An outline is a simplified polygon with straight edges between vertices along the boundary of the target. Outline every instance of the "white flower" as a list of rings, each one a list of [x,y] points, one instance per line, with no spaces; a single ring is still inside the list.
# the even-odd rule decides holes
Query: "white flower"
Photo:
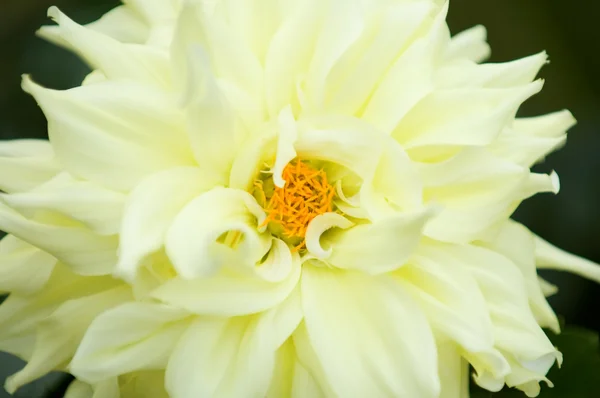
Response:
[[[541,90],[542,82],[534,78],[547,59],[544,53],[504,64],[479,64],[489,53],[482,26],[450,38],[446,22],[447,2],[428,0],[288,0],[154,1],[130,0],[88,27],[79,25],[52,7],[48,13],[59,25],[42,28],[39,34],[76,52],[95,69],[80,86],[66,91],[47,90],[25,75],[22,88],[34,96],[48,119],[50,143],[17,141],[0,144],[0,164],[16,173],[0,173],[0,228],[8,232],[0,273],[10,276],[2,287],[14,293],[0,309],[0,346],[31,361],[6,384],[10,391],[53,368],[66,369],[80,379],[70,390],[69,398],[118,391],[123,396],[140,393],[164,376],[165,393],[176,398],[219,397],[467,397],[468,363],[474,367],[476,383],[495,392],[507,384],[535,397],[548,370],[561,357],[540,328],[560,329],[536,273],[536,264],[571,270],[600,281],[596,265],[558,251],[509,218],[521,201],[539,192],[558,192],[558,176],[530,173],[530,166],[564,143],[566,130],[575,123],[568,111],[527,119],[514,119],[520,103]],[[16,338],[25,335],[42,339],[33,352],[31,340]]]

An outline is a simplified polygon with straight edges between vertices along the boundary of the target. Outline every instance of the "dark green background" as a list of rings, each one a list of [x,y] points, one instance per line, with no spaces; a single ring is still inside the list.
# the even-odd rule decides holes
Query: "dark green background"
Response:
[[[551,63],[543,69],[541,75],[546,81],[544,91],[525,104],[519,114],[526,116],[569,108],[580,122],[571,132],[567,147],[548,158],[545,164],[538,166],[540,171],[556,170],[560,174],[562,190],[558,196],[541,195],[525,202],[514,216],[544,238],[570,251],[600,262],[600,208],[600,189],[597,176],[600,168],[600,34],[598,18],[600,14],[600,0],[451,0],[449,23],[453,34],[478,23],[487,26],[493,62],[510,60],[546,50],[549,54]],[[96,0],[0,0],[0,138],[46,137],[45,119],[33,100],[20,91],[20,74],[31,73],[35,80],[50,87],[64,89],[79,84],[88,70],[76,57],[35,37],[33,32],[41,25],[48,22],[45,9],[56,4],[78,22],[89,22],[116,5],[118,1]],[[574,276],[558,273],[546,273],[547,277],[561,288],[560,294],[551,299],[554,308],[565,317],[567,324],[578,325],[600,332],[600,287]],[[18,395],[30,398],[57,395],[48,389],[56,386],[56,379],[21,389]],[[21,365],[6,356],[0,356],[0,381]],[[600,397],[600,392],[575,397]],[[0,398],[5,396],[0,388]]]

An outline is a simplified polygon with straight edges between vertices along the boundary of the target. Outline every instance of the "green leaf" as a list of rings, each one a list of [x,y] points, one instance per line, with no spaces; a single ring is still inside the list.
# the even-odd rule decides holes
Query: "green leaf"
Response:
[[[552,368],[547,377],[554,383],[554,388],[549,388],[543,383],[540,398],[600,398],[600,353],[598,333],[578,327],[566,327],[559,336],[547,331],[550,340],[564,354],[564,362],[560,370],[556,365]],[[471,383],[471,398],[526,398],[525,394],[518,390],[506,388],[498,393],[493,393],[484,390]]]

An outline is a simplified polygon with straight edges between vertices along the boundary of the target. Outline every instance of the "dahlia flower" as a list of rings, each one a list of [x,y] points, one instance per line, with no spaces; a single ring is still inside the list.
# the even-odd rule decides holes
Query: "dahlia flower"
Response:
[[[538,278],[535,265],[570,270],[600,281],[600,271],[594,264],[560,251],[509,218],[521,201],[539,192],[559,192],[558,176],[532,173],[529,167],[563,144],[574,119],[567,110],[525,120],[515,116],[521,103],[542,89],[542,80],[533,80],[547,59],[545,52],[505,64],[481,64],[490,52],[480,25],[451,38],[445,21],[449,3],[439,0],[275,0],[161,1],[128,0],[96,22],[83,27],[52,7],[48,14],[58,25],[41,28],[40,35],[80,55],[94,71],[79,86],[62,92],[43,87],[24,75],[22,88],[33,96],[48,119],[49,141],[21,140],[0,143],[0,228],[10,234],[0,243],[0,288],[12,294],[0,308],[0,348],[26,359],[28,365],[5,382],[9,392],[55,368],[77,376],[67,397],[358,397],[455,398],[468,396],[469,364],[476,383],[493,392],[510,385],[536,397],[547,372],[562,357],[541,329],[559,330],[557,318],[544,297],[549,285]]]

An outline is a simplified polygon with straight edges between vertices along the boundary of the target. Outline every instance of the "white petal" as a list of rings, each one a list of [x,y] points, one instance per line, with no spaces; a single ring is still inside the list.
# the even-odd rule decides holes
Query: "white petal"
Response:
[[[515,120],[513,126],[515,130],[523,133],[529,135],[540,137],[556,138],[562,136],[565,132],[576,124],[576,121],[572,114],[567,110],[556,112],[540,116],[528,118],[520,118]]]
[[[249,95],[257,99],[262,98],[262,86],[263,76],[261,66],[251,49],[246,46],[243,39],[232,30],[228,28],[222,16],[210,10],[210,4],[202,2],[198,3],[189,2],[182,7],[177,25],[177,30],[173,44],[172,51],[175,70],[181,73],[186,70],[185,64],[191,47],[196,46],[203,48],[207,53],[207,58],[210,62],[210,67],[216,78],[231,82]],[[224,7],[224,4],[216,3],[215,7]]]
[[[476,281],[465,268],[463,264],[447,254],[444,246],[427,241],[419,249],[417,254],[411,258],[410,263],[401,269],[395,274],[399,283],[409,292],[425,313],[437,336],[443,336],[443,340],[449,340],[461,347],[461,352],[474,363],[484,367],[498,377],[502,377],[510,372],[509,365],[500,352],[495,349],[492,323],[485,304],[485,300]]]
[[[294,145],[297,139],[297,131],[296,122],[292,113],[291,107],[285,107],[280,113],[278,117],[279,132],[277,153],[275,163],[273,167],[273,180],[276,186],[282,189],[286,182],[282,177],[283,171],[287,164],[296,157],[296,152],[294,148]]]
[[[423,146],[440,145],[459,145],[480,146],[487,145],[495,139],[523,101],[541,90],[543,82],[537,81],[530,84],[516,88],[502,89],[475,89],[437,90],[425,98],[403,118],[394,133],[394,137],[407,149]]]
[[[200,318],[192,324],[180,341],[169,361],[166,373],[166,387],[171,396],[186,398],[209,397],[234,397],[249,396],[264,397],[268,391],[274,369],[277,351],[298,325],[302,317],[299,292],[297,291],[281,305],[269,311],[251,317],[233,318]]]
[[[423,59],[421,54],[415,54],[415,49],[405,50],[413,38],[417,36],[433,10],[433,5],[429,2],[388,2],[372,12],[378,14],[378,18],[365,18],[367,25],[361,36],[338,62],[328,77],[328,109],[337,113],[354,114],[367,104],[367,110],[363,116],[372,122],[385,124],[391,118],[396,117],[398,121],[404,114],[402,108],[419,99],[424,86],[426,91],[430,88],[428,83],[431,69],[427,58]],[[393,103],[388,105],[385,100],[389,100]],[[373,107],[378,108],[373,114]],[[402,85],[401,91],[396,89]]]
[[[5,231],[49,253],[68,266],[75,272],[82,275],[105,275],[111,273],[116,263],[116,250],[118,240],[116,236],[104,236],[98,235],[83,227],[57,224],[57,225],[43,223],[28,219],[4,205],[0,203],[0,229]]]
[[[439,370],[441,385],[441,392],[440,397],[447,398],[469,398],[469,386],[470,382],[468,362],[463,359],[459,353],[457,347],[450,343],[438,344],[438,352]]]
[[[167,95],[149,87],[121,82],[108,82],[79,87],[66,91],[56,91],[42,88],[25,76],[22,87],[35,97],[47,117],[50,140],[58,158],[67,171],[74,175],[117,190],[129,190],[144,176],[167,168],[190,165],[194,163],[185,132],[183,117]]]
[[[79,380],[73,380],[69,385],[69,386],[65,392],[64,398],[94,398],[94,392],[91,385],[88,384]],[[120,398],[118,397],[111,397],[114,398]]]
[[[44,140],[28,140],[18,140],[0,141],[0,190],[8,193],[26,191],[36,187],[49,180],[58,173],[59,168],[55,161],[54,152],[49,142]]]
[[[327,241],[331,246],[332,254],[326,261],[337,267],[347,269],[355,269],[372,274],[384,273],[402,267],[415,250],[421,239],[424,225],[435,214],[436,208],[426,208],[417,212],[404,214],[400,213],[393,217],[379,220],[371,224],[361,224],[344,231],[335,231]]]
[[[80,25],[74,22],[55,7],[51,7],[47,14],[59,24],[59,30],[54,32],[56,37],[60,33],[60,41],[66,44],[81,56],[96,69],[100,69],[111,79],[126,79],[166,87],[170,85],[170,74],[167,54],[145,45],[125,44],[94,30]]]
[[[32,215],[36,212],[48,210],[55,211],[81,222],[97,233],[103,235],[112,235],[118,233],[121,221],[121,215],[125,200],[125,196],[121,193],[110,190],[86,181],[77,181],[64,172],[43,185],[31,191],[27,192],[8,195],[2,195],[2,200],[22,213]]]
[[[229,317],[246,315],[264,311],[276,306],[286,299],[296,286],[300,276],[300,264],[297,257],[290,274],[283,280],[279,282],[271,282],[258,278],[236,273],[229,270],[224,270],[219,274],[209,278],[201,278],[190,280],[177,278],[167,282],[153,292],[152,297],[199,315],[225,316]]]
[[[0,346],[2,350],[10,352],[27,359],[31,358],[34,339],[27,348],[19,345],[27,341],[28,337],[35,332],[40,322],[44,321],[61,305],[68,301],[88,296],[111,289],[122,284],[110,277],[82,277],[74,274],[61,264],[57,264],[47,284],[42,287],[36,294],[28,296],[11,295],[0,305]]]
[[[163,369],[176,343],[188,324],[186,320],[187,312],[160,304],[134,302],[125,304],[109,310],[96,317],[88,329],[68,369],[77,377],[87,382],[98,382],[104,379],[137,370]]]
[[[396,127],[406,114],[423,98],[433,90],[433,52],[430,43],[420,39],[398,58],[377,89],[370,100],[363,115],[364,119],[372,123],[382,130],[389,134],[393,132]]]
[[[476,382],[486,388],[507,382],[515,386],[514,377],[521,377],[519,384],[543,378],[556,359],[560,360],[561,356],[538,324],[530,308],[525,282],[521,270],[505,257],[493,251],[482,248],[467,245],[461,246],[455,245],[445,249],[447,255],[461,261],[478,283],[485,298],[492,321],[494,330],[495,345],[511,363],[511,372],[505,377],[489,377],[486,367],[480,368],[477,363],[470,359],[477,371]],[[522,374],[522,369],[530,368],[527,374]],[[534,369],[533,364],[538,364]]]
[[[353,396],[368,397],[383,396],[406,397],[439,397],[439,383],[434,339],[427,323],[420,310],[404,292],[402,288],[386,277],[372,277],[359,273],[343,272],[305,266],[301,283],[304,314],[308,336],[329,383],[335,395],[344,397]]]
[[[570,272],[591,280],[600,283],[600,265],[588,260],[559,249],[538,236],[534,235],[535,247],[535,260],[538,269],[550,269]]]
[[[523,275],[528,294],[530,305],[534,315],[540,326],[549,328],[555,333],[560,333],[560,325],[557,317],[547,301],[538,280],[538,276],[536,271],[535,254],[535,244],[533,234],[522,225],[512,221],[506,221],[498,232],[495,239],[490,243],[491,247],[509,258],[513,263],[519,267]]]
[[[480,65],[474,63],[470,63],[458,61],[440,69],[438,72],[437,81],[440,88],[457,88],[474,87],[497,88],[508,88],[531,83],[537,75],[539,71],[547,62],[547,55],[544,51],[540,53],[527,57],[508,62],[500,63],[488,63]]]
[[[256,266],[255,273],[265,280],[271,282],[279,282],[285,279],[293,272],[295,265],[299,261],[297,253],[292,253],[289,246],[285,242],[280,239],[272,238],[272,242],[266,259]]]
[[[188,279],[212,274],[224,265],[233,265],[232,262],[254,264],[265,254],[270,242],[267,234],[259,234],[257,226],[262,224],[266,217],[263,210],[249,193],[239,190],[224,188],[216,188],[201,195],[189,203],[176,217],[167,233],[165,246],[168,255],[177,271],[183,278]],[[225,233],[237,234],[241,242],[235,247],[216,241]]]
[[[35,349],[31,358],[22,370],[8,378],[5,387],[9,392],[13,393],[20,387],[42,376],[55,369],[62,370],[75,352],[86,330],[94,318],[103,312],[115,306],[132,299],[131,292],[128,287],[123,286],[111,290],[82,298],[68,301],[63,304],[47,318],[42,321],[38,327]]]
[[[486,42],[487,38],[487,32],[485,27],[481,25],[477,25],[458,34],[453,37],[447,51],[446,57],[450,59],[457,58],[467,58],[475,62],[481,62],[490,56],[491,50],[489,44]]]
[[[47,282],[56,263],[56,259],[49,254],[39,249],[24,242],[13,236],[10,235],[3,238],[0,242],[0,291],[5,292],[12,292],[21,295],[25,295],[35,293]]]
[[[208,56],[201,47],[195,47],[189,50],[188,61],[185,101],[189,138],[195,158],[201,168],[207,172],[211,172],[220,176],[222,181],[226,182],[239,145],[243,138],[240,131],[241,127],[232,107],[219,88],[210,68]]]
[[[294,104],[294,110],[298,110],[299,106],[296,95],[297,78],[307,71],[313,52],[315,43],[319,34],[318,26],[322,17],[319,5],[313,0],[307,0],[302,2],[290,2],[288,7],[283,9],[285,15],[280,27],[273,36],[266,55],[264,73],[268,77],[265,81],[265,93],[268,112],[271,117],[276,117],[283,108],[289,104]],[[291,42],[294,46],[294,51],[288,51]],[[313,29],[306,29],[307,25]]]
[[[99,19],[85,26],[121,42],[128,43],[137,43],[141,44],[145,42],[148,36],[148,28],[135,12],[126,6],[119,6],[106,13]],[[38,36],[58,45],[65,46],[69,45],[62,36],[62,32],[60,26],[43,26],[36,32]]]
[[[326,249],[322,246],[321,241],[322,235],[330,229],[335,228],[347,229],[354,225],[354,223],[338,213],[325,213],[314,218],[309,224],[306,233],[306,247],[310,254],[320,259],[328,258],[332,252],[332,248],[330,247]]]
[[[133,9],[146,20],[149,24],[159,24],[164,21],[172,21],[176,16],[176,9],[172,1],[151,1],[149,2],[145,0],[124,0],[123,3]]]
[[[134,189],[128,198],[124,212],[120,235],[119,261],[115,272],[120,276],[128,280],[133,280],[142,260],[149,254],[158,250],[163,246],[168,228],[182,208],[194,198],[217,184],[217,178],[207,175],[197,168],[175,168],[154,174],[146,178],[138,185]]]
[[[307,74],[305,84],[305,92],[309,102],[305,106],[307,110],[318,109],[324,105],[327,79],[336,63],[359,37],[364,27],[364,21],[359,4],[355,2],[346,2],[342,0],[332,0],[324,7],[318,7],[317,9],[325,9],[326,16],[317,39],[311,62]]]

